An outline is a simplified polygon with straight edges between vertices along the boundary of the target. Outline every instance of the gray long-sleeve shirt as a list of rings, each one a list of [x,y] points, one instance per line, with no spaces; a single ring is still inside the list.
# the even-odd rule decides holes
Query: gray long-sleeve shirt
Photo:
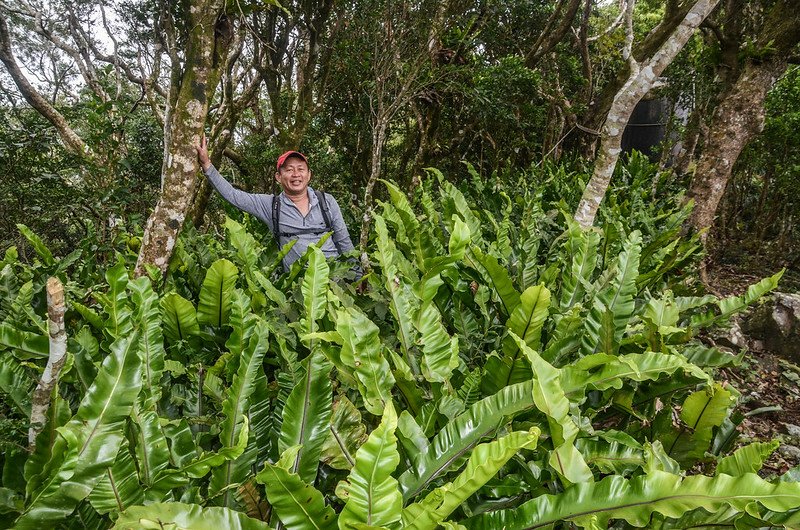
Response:
[[[296,238],[297,242],[291,249],[283,261],[285,271],[305,252],[309,245],[317,243],[327,231],[322,211],[322,206],[312,188],[308,187],[309,203],[309,212],[304,216],[289,198],[283,192],[278,195],[248,193],[233,187],[212,165],[204,171],[211,184],[225,200],[241,210],[251,214],[266,224],[274,234],[272,214],[273,199],[280,200],[279,234],[279,244],[282,246]],[[325,194],[333,233],[332,237],[325,241],[321,248],[326,257],[338,256],[337,243],[344,253],[354,248],[337,202],[330,194]]]

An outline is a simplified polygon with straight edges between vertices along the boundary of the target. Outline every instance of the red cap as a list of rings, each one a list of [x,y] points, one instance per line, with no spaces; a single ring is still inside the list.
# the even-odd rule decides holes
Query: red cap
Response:
[[[292,156],[295,156],[301,159],[308,164],[307,158],[301,152],[295,151],[290,150],[285,152],[277,158],[277,169],[280,170],[280,169],[288,158]]]

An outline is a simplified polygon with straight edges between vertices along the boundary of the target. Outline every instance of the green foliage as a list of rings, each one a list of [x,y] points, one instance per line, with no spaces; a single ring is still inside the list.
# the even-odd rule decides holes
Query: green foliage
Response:
[[[346,481],[338,487],[337,492],[346,502],[339,518],[339,528],[357,528],[361,525],[373,526],[396,527],[400,519],[402,500],[397,481],[392,475],[400,461],[395,433],[397,426],[397,415],[390,401],[386,406],[379,426],[372,432],[367,440],[359,449],[355,456],[355,464]]]
[[[88,496],[114,461],[123,439],[123,427],[132,410],[135,398],[140,393],[142,382],[142,362],[137,347],[138,335],[117,340],[112,346],[110,355],[106,358],[94,382],[83,399],[75,415],[65,426],[61,428],[53,446],[51,459],[41,472],[38,486],[31,488],[34,482],[29,483],[25,508],[16,524],[17,528],[35,528],[47,521],[58,521],[71,513],[80,501]]]
[[[741,513],[752,503],[755,513],[765,509],[781,512],[796,509],[800,493],[800,486],[796,483],[768,483],[753,473],[735,477],[720,475],[716,477],[692,476],[685,478],[661,471],[654,471],[630,480],[617,476],[608,477],[599,482],[579,484],[560,495],[544,495],[532,500],[515,510],[506,510],[468,520],[465,525],[470,529],[486,529],[505,528],[509,530],[544,526],[561,521],[570,521],[583,528],[604,528],[612,518],[624,520],[637,527],[647,526],[653,514],[673,518],[681,516],[687,509],[702,508],[711,514],[731,506]]]
[[[334,528],[335,517],[332,509],[325,505],[322,494],[312,486],[307,484],[297,475],[280,466],[267,463],[264,469],[257,476],[257,480],[266,485],[267,497],[280,519],[288,528],[309,529],[320,529]]]
[[[200,294],[197,315],[198,323],[216,327],[220,327],[227,323],[229,317],[233,288],[239,271],[230,261],[222,259],[213,264],[206,275]]]
[[[763,481],[754,475],[774,448],[772,443],[753,444],[734,451],[737,391],[713,382],[714,370],[737,359],[697,341],[699,330],[719,325],[776,287],[780,274],[757,283],[741,295],[721,299],[694,291],[685,272],[697,255],[696,241],[681,239],[676,228],[688,211],[676,205],[643,198],[632,203],[622,190],[613,191],[601,228],[583,232],[559,213],[564,182],[523,180],[513,190],[472,173],[473,183],[462,190],[444,181],[438,188],[428,179],[409,197],[392,184],[376,215],[366,293],[343,281],[343,265],[327,261],[316,246],[288,274],[269,273],[276,260],[241,224],[227,222],[227,240],[215,242],[190,230],[183,237],[169,276],[158,291],[147,278],[132,279],[123,257],[103,273],[68,282],[70,354],[34,452],[3,455],[2,510],[21,528],[79,524],[123,528],[162,523],[195,528],[366,528],[489,528],[555,524],[600,528],[610,523],[676,525],[683,519],[710,520],[707,509],[745,528],[787,519],[800,503],[796,483]],[[24,425],[29,414],[30,392],[43,367],[47,348],[41,294],[49,270],[44,259],[26,266],[10,251],[0,268],[4,299],[0,305],[0,392],[7,398],[4,413]],[[4,436],[24,445],[24,429],[10,429]],[[717,463],[714,477],[696,475],[696,469]]]
[[[248,518],[245,514],[224,508],[204,508],[198,505],[175,502],[132,507],[121,514],[113,528],[117,530],[137,530],[150,527],[155,528],[190,528],[200,530],[216,530],[223,528],[234,530],[266,530],[270,528],[267,524]]]
[[[413,503],[403,510],[403,520],[405,528],[424,529],[434,529],[471,495],[481,487],[504,466],[511,457],[522,449],[530,449],[535,446],[540,432],[537,428],[532,428],[530,432],[516,432],[476,447],[463,470],[454,481],[436,489],[418,503]]]
[[[25,104],[10,104],[5,98],[0,106],[0,160],[7,176],[0,184],[0,209],[3,213],[0,223],[0,246],[4,249],[16,245],[24,262],[31,264],[38,260],[45,266],[51,265],[32,239],[15,228],[15,224],[21,222],[46,244],[52,254],[64,256],[76,251],[81,259],[67,264],[65,258],[52,265],[77,272],[84,269],[96,274],[113,262],[115,252],[129,252],[138,245],[138,235],[143,219],[158,197],[160,168],[163,155],[163,129],[145,106],[135,104],[141,93],[138,89],[119,92],[115,104],[102,102],[97,98],[83,97],[66,105],[60,96],[56,105],[70,123],[81,122],[76,128],[88,143],[108,157],[108,165],[94,164],[69,153],[61,143],[54,127],[42,116]],[[112,84],[116,83],[102,68],[96,72]],[[33,44],[34,48],[41,49],[41,44]]]

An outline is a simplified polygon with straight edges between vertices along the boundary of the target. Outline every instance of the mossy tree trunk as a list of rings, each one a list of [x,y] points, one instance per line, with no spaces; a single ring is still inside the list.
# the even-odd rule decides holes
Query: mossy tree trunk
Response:
[[[763,128],[765,116],[764,101],[769,90],[786,68],[786,60],[774,60],[765,62],[748,64],[727,95],[717,107],[713,115],[703,154],[700,158],[687,196],[694,201],[695,205],[689,220],[694,229],[701,232],[701,241],[706,242],[709,230],[714,223],[717,209],[727,186],[735,163],[744,148]]]
[[[764,125],[766,96],[776,81],[786,70],[789,56],[800,42],[800,14],[794,0],[781,0],[772,4],[757,35],[752,41],[756,56],[747,57],[737,68],[728,68],[733,74],[712,115],[704,147],[688,192],[688,198],[696,203],[688,222],[695,230],[701,232],[701,240],[705,243],[714,224],[717,210],[731,176],[733,168],[739,156],[748,143],[760,133]],[[735,46],[736,58],[741,57],[740,48]]]
[[[182,70],[177,72],[179,65],[174,63],[169,106],[164,125],[164,155],[162,167],[161,197],[147,222],[135,272],[137,276],[144,274],[146,265],[152,265],[165,274],[179,234],[191,205],[197,183],[198,162],[195,148],[201,138],[210,102],[218,84],[232,33],[231,21],[224,14],[225,0],[192,0],[186,10],[186,19],[187,36]]]

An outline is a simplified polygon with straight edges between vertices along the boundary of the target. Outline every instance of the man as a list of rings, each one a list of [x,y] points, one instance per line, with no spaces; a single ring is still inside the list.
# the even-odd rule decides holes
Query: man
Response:
[[[268,225],[281,247],[291,240],[298,240],[283,260],[285,271],[305,252],[309,245],[316,243],[328,232],[334,232],[321,248],[326,257],[333,257],[354,249],[337,201],[331,195],[314,190],[308,185],[312,176],[306,156],[296,151],[286,151],[277,160],[275,178],[284,191],[277,195],[248,193],[237,189],[224,179],[212,164],[208,155],[207,142],[204,136],[196,149],[202,169],[212,185],[222,197],[234,206],[253,215]]]

